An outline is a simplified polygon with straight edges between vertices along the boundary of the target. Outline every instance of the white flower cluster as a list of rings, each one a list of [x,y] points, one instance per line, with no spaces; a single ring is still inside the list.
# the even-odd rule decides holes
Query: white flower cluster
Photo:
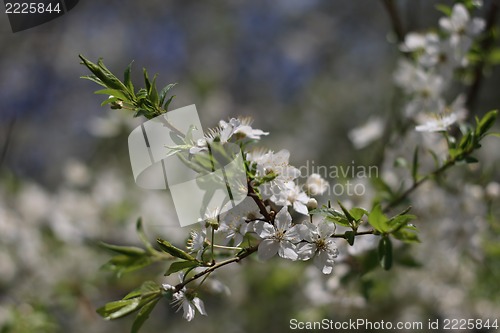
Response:
[[[264,207],[259,207],[254,198],[248,197],[235,207],[220,214],[217,210],[206,215],[200,231],[193,230],[188,241],[188,250],[192,253],[196,253],[197,259],[201,260],[210,243],[207,238],[207,227],[216,225],[214,232],[221,237],[224,246],[238,247],[243,241],[246,234],[250,233],[261,241],[258,250],[259,257],[263,260],[269,259],[278,253],[280,257],[293,260],[307,260],[313,258],[316,265],[326,274],[332,273],[333,260],[337,254],[337,249],[330,237],[333,233],[333,224],[324,222],[325,226],[309,223],[292,225],[292,218],[288,210],[288,205],[297,213],[308,216],[310,210],[317,207],[317,201],[312,196],[323,194],[328,188],[328,183],[318,174],[311,174],[302,187],[295,182],[301,174],[297,168],[289,164],[290,153],[285,149],[276,153],[272,151],[254,150],[243,154],[249,167],[254,172],[250,178],[252,187],[260,196],[259,200]],[[211,130],[189,150],[191,154],[205,153],[206,144],[215,141],[240,143],[244,139],[258,140],[269,133],[251,127],[249,119],[233,119],[228,122],[220,121],[217,128]],[[274,211],[279,211],[271,220],[270,217]]]
[[[276,215],[274,224],[264,221],[255,222],[254,229],[258,237],[262,239],[258,248],[258,255],[261,260],[265,260],[269,259],[277,254],[283,258],[293,260],[308,260],[314,258],[313,263],[325,274],[330,274],[333,269],[334,260],[338,254],[338,250],[332,238],[335,228],[334,223],[329,223],[324,221],[318,224],[308,222],[292,225],[292,219],[286,208],[282,208]]]
[[[267,260],[278,254],[281,258],[304,261],[312,259],[313,263],[325,274],[332,273],[335,259],[339,253],[332,237],[336,226],[331,222],[323,221],[319,223],[308,222],[292,223],[292,216],[288,210],[288,206],[300,216],[304,215],[309,216],[309,211],[316,208],[318,203],[312,196],[322,195],[328,188],[328,182],[318,174],[311,174],[303,185],[298,185],[297,181],[301,173],[297,168],[289,164],[290,153],[285,149],[278,152],[258,150],[246,151],[247,145],[258,140],[268,133],[258,129],[252,129],[249,118],[237,119],[233,118],[228,121],[220,121],[217,128],[209,130],[202,139],[192,142],[188,150],[191,157],[209,153],[209,147],[213,142],[238,144],[244,150],[243,155],[248,171],[249,190],[248,195],[241,203],[230,209],[221,208],[206,213],[199,229],[191,231],[187,244],[187,249],[191,254],[195,254],[198,261],[205,261],[214,248],[221,250],[244,250],[241,246],[245,240],[253,243],[260,259]],[[206,314],[201,300],[187,292],[184,288],[172,294],[175,304],[184,310],[184,317],[188,320],[193,319],[196,309],[202,314]],[[165,284],[163,289],[173,291],[172,286]]]
[[[480,18],[471,18],[469,12],[463,4],[458,3],[453,6],[450,17],[442,17],[439,21],[440,30],[436,32],[429,32],[424,34],[416,33],[408,33],[400,49],[404,52],[408,52],[409,58],[400,61],[394,77],[396,84],[401,87],[410,98],[405,107],[405,115],[416,120],[420,125],[416,127],[417,131],[435,132],[446,130],[449,126],[465,117],[466,111],[464,106],[465,98],[459,95],[452,104],[448,106],[443,96],[444,91],[449,87],[454,74],[457,69],[464,68],[468,65],[468,53],[473,43],[473,39],[481,33],[485,26],[484,20]]]

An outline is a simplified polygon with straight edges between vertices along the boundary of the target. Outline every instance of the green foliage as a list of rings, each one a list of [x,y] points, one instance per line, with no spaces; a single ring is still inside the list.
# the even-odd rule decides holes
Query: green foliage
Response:
[[[165,274],[165,276],[178,272],[185,269],[191,269],[196,267],[200,265],[200,263],[196,261],[189,261],[185,260],[187,261],[180,261],[172,263],[169,268]]]
[[[333,209],[330,204],[310,211],[310,215],[320,215],[327,221],[344,228],[338,235],[334,232],[329,237],[345,239],[350,246],[354,245],[356,237],[366,235],[374,235],[379,237],[378,247],[370,252],[361,262],[359,272],[364,274],[380,265],[385,270],[389,270],[394,263],[414,267],[419,266],[404,250],[408,247],[401,243],[419,243],[416,227],[411,222],[417,218],[409,213],[411,206],[390,218],[386,214],[406,200],[411,192],[425,181],[438,175],[457,162],[474,163],[478,161],[470,154],[481,146],[480,142],[489,132],[495,121],[498,111],[491,111],[480,119],[476,119],[476,127],[462,128],[462,137],[456,138],[442,131],[449,144],[448,159],[443,164],[434,152],[430,151],[436,163],[436,170],[427,174],[419,174],[420,147],[415,148],[411,164],[401,158],[394,163],[408,169],[413,183],[409,189],[393,189],[381,178],[372,178],[377,193],[372,210],[356,207],[348,209],[339,201],[340,210]],[[198,260],[186,251],[161,238],[157,239],[158,252],[148,240],[143,229],[140,218],[137,222],[137,233],[145,248],[130,246],[120,246],[102,243],[102,246],[116,254],[104,267],[113,271],[119,275],[145,267],[157,261],[173,259],[164,275],[183,272],[184,279],[172,291],[167,291],[150,280],[120,300],[108,303],[96,311],[106,319],[116,319],[137,312],[136,318],[132,327],[132,332],[137,332],[162,296],[170,296],[175,292],[179,292],[189,283],[203,277],[202,284],[209,275],[218,268],[240,260],[257,251],[259,244],[250,244],[255,240],[247,236],[249,243],[248,248],[217,246],[227,250],[240,251],[227,259],[227,252],[222,256],[215,252],[214,232],[218,225],[206,225],[212,228],[212,238],[204,244],[211,244],[211,262],[204,262]],[[150,80],[147,70],[143,69],[144,87],[136,91],[131,79],[132,62],[125,68],[123,83],[107,69],[100,58],[96,65],[80,55],[84,65],[91,71],[93,75],[83,77],[105,87],[95,93],[110,95],[103,105],[110,104],[112,108],[123,108],[133,110],[135,116],[142,115],[149,119],[165,113],[174,96],[166,97],[175,84],[169,84],[159,92],[156,86],[157,74]],[[225,150],[221,142],[215,138],[207,148],[211,154],[191,154],[190,150],[195,144],[193,137],[194,126],[186,133],[181,133],[174,128],[176,146],[169,147],[168,156],[175,154],[187,167],[201,174],[212,172],[232,160],[232,152]],[[275,179],[278,175],[273,172],[257,177],[256,164],[245,161],[250,196],[254,198],[262,213],[270,224],[274,223],[275,208],[270,204],[270,212],[266,211],[266,203],[259,195],[257,187]],[[440,10],[449,14],[451,8],[441,5]],[[204,267],[203,271],[194,273],[191,271],[197,267]],[[400,241],[394,249],[393,244],[394,239]],[[369,289],[369,278],[366,287]],[[303,242],[311,242],[303,238]],[[359,228],[366,225],[366,229]]]
[[[155,250],[145,235],[141,218],[138,218],[136,225],[136,230],[140,240],[145,245],[145,249],[132,246],[121,246],[109,244],[102,242],[99,244],[103,247],[117,254],[108,261],[102,268],[108,270],[113,271],[119,278],[123,274],[138,270],[148,266],[158,261],[173,259],[169,256],[168,256],[161,252]]]
[[[109,320],[117,319],[128,315],[134,312],[139,311],[133,324],[131,332],[134,333],[138,332],[143,323],[146,321],[149,315],[159,300],[163,295],[163,289],[156,283],[152,281],[146,281],[141,286],[141,287],[129,293],[121,300],[111,302],[96,310],[98,314],[102,316],[104,319]]]
[[[156,74],[151,81],[146,69],[143,70],[145,88],[141,88],[137,91],[134,90],[134,86],[131,79],[131,73],[132,63],[130,63],[124,72],[124,78],[123,82],[119,79],[106,67],[100,58],[96,64],[87,59],[83,56],[79,55],[82,62],[93,74],[80,77],[97,83],[105,88],[94,92],[97,94],[109,95],[109,98],[102,103],[101,106],[111,104],[111,109],[119,109],[123,108],[135,111],[134,117],[142,116],[151,119],[166,112],[174,96],[167,98],[168,93],[176,84],[169,84],[163,88],[159,95],[156,86]]]
[[[157,241],[158,245],[159,245],[161,250],[177,258],[182,259],[189,261],[196,261],[196,258],[195,258],[186,252],[173,245],[169,242],[165,240],[158,238]]]
[[[381,265],[383,269],[388,270],[392,267],[392,261],[393,254],[392,243],[389,237],[385,236],[380,239],[378,247],[378,254],[380,265]]]
[[[498,114],[498,110],[494,110],[487,113],[480,119],[476,116],[476,124],[475,128],[469,129],[464,133],[459,141],[449,139],[449,162],[453,163],[462,161],[466,163],[477,163],[477,159],[469,155],[481,147],[481,140],[487,136],[493,134],[488,132],[495,122]]]

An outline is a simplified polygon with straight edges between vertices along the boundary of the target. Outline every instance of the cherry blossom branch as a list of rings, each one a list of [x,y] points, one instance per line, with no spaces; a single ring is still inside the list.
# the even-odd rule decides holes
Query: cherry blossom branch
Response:
[[[399,196],[391,201],[383,210],[384,213],[388,212],[392,208],[396,206],[404,200],[413,192],[426,181],[439,175],[448,169],[456,164],[456,162],[462,160],[470,155],[474,150],[474,146],[470,146],[472,147],[467,149],[461,153],[449,159],[440,167],[429,173],[413,183],[413,185],[405,191]]]
[[[212,265],[208,268],[203,271],[196,274],[190,278],[180,283],[175,286],[173,291],[176,292],[184,288],[187,284],[216,270],[219,268],[232,263],[237,262],[247,257],[253,253],[257,251],[259,245],[244,249],[241,253],[232,258],[216,263]]]
[[[248,196],[250,196],[255,202],[259,208],[260,213],[263,215],[268,222],[272,222],[273,219],[270,213],[266,209],[264,204],[257,194],[253,188],[252,184],[251,186],[251,181],[248,181]]]

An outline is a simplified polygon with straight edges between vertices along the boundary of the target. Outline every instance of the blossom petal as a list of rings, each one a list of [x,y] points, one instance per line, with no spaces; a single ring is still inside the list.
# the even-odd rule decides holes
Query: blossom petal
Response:
[[[204,307],[204,303],[200,298],[196,297],[192,300],[192,302],[196,308],[201,313],[199,314],[204,315],[206,316],[207,314]]]
[[[187,300],[183,300],[182,302],[183,312],[184,310],[183,316],[187,321],[191,321],[194,317],[195,313],[195,309],[193,305],[188,301]]]
[[[316,267],[317,267],[321,270],[323,274],[331,274],[333,270],[334,261],[333,259],[334,257],[329,252],[325,251],[319,251],[315,257],[313,261]]]
[[[298,213],[305,215],[306,215],[310,214],[308,212],[307,206],[303,203],[297,200],[298,201],[294,201],[293,206],[294,210]]]
[[[275,219],[275,223],[276,229],[281,230],[286,230],[290,228],[292,219],[286,207],[283,207],[276,215]]]
[[[307,229],[307,227],[301,224],[299,224],[295,225],[286,231],[285,236],[286,239],[291,242],[294,243],[300,242],[303,238],[302,237],[303,234],[306,234],[306,231],[303,230],[304,228]]]
[[[264,221],[258,221],[254,223],[254,230],[259,237],[262,238],[267,238],[272,237],[275,233],[276,232],[274,227],[269,223]]]
[[[300,260],[307,260],[311,259],[314,255],[316,251],[316,245],[313,243],[299,243],[301,244],[297,245],[297,249],[296,251]]]
[[[279,243],[279,249],[278,253],[280,257],[287,259],[293,260],[294,261],[298,259],[298,254],[295,247],[292,243],[285,241]]]
[[[258,247],[258,256],[260,260],[267,260],[274,256],[278,251],[280,249],[280,245],[277,241],[270,239],[266,239],[262,240]]]
[[[321,238],[325,239],[329,237],[333,234],[335,229],[335,225],[332,223],[331,223],[324,221],[318,225],[318,233]]]

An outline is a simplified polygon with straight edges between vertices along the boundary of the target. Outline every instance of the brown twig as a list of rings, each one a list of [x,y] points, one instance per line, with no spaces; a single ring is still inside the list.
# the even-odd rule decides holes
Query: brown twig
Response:
[[[496,23],[499,9],[499,0],[493,0],[486,15],[485,35],[479,46],[480,47],[480,51],[483,55],[474,68],[473,73],[473,80],[468,90],[465,104],[469,111],[469,117],[474,114],[474,107],[476,103],[483,80],[483,71],[486,64],[486,59],[489,52],[494,45],[495,38],[492,29]]]
[[[399,12],[394,2],[394,0],[381,0],[388,13],[390,18],[393,31],[395,34],[399,43],[404,42],[405,36],[406,35]]]

